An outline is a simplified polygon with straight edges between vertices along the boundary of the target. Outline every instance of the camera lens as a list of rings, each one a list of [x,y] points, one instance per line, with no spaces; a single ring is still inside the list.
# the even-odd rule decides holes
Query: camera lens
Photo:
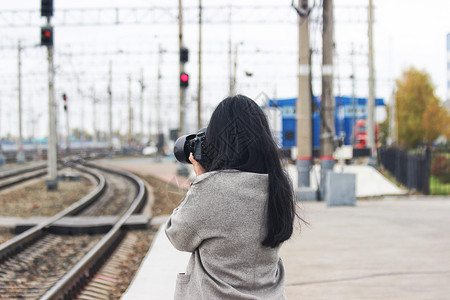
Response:
[[[174,154],[176,159],[180,162],[185,164],[189,164],[191,163],[189,160],[189,156],[192,151],[190,145],[190,141],[197,136],[195,135],[197,134],[192,134],[190,135],[185,135],[178,138],[175,143],[174,148]]]

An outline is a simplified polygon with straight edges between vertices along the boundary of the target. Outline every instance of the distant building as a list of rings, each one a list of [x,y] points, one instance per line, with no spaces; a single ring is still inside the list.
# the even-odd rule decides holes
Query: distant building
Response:
[[[336,136],[344,135],[344,145],[351,145],[354,126],[358,119],[366,119],[367,98],[354,98],[346,96],[335,96],[335,130]],[[296,98],[289,99],[269,100],[268,107],[277,107],[281,112],[282,123],[280,135],[282,148],[289,149],[296,146]],[[321,120],[319,111],[321,106],[321,101],[319,97],[313,97],[312,129],[312,137],[313,149],[319,149],[320,141]],[[385,106],[384,98],[376,98],[375,104],[379,107]]]

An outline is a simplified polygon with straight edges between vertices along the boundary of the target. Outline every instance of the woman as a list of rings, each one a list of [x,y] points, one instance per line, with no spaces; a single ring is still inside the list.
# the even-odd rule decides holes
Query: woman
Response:
[[[290,181],[282,168],[277,146],[272,137],[267,120],[261,108],[250,98],[240,95],[224,99],[218,106],[213,113],[206,131],[205,158],[200,162],[195,161],[191,153],[190,158],[197,176],[182,203],[175,209],[166,225],[166,233],[169,239],[178,250],[193,252],[185,273],[178,275],[175,295],[175,299],[285,299],[284,288],[285,273],[279,254],[280,244],[291,237],[293,230],[293,223],[296,216],[294,192]]]

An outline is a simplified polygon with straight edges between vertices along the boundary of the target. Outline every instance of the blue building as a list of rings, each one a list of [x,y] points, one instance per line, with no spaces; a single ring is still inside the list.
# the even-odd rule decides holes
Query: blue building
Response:
[[[366,98],[355,98],[343,96],[335,96],[335,131],[337,136],[341,136],[341,131],[344,135],[344,145],[351,145],[351,139],[353,132],[354,123],[359,119],[366,119]],[[282,117],[282,148],[288,149],[296,146],[296,98],[289,98],[291,99],[269,100],[269,107],[278,107],[281,111]],[[313,149],[318,149],[320,144],[320,113],[321,101],[318,97],[314,97],[313,102],[313,114],[312,118],[313,136]],[[375,106],[385,106],[384,99],[378,97],[375,102]]]

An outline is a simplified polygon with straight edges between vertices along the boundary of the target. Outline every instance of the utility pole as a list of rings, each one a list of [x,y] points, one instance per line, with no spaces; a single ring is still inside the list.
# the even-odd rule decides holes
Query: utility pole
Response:
[[[161,46],[161,44],[159,44],[158,53],[159,53],[158,60],[158,64],[157,85],[157,93],[156,97],[157,103],[156,107],[157,113],[157,134],[162,133],[161,114],[161,81],[162,77],[161,70],[162,60],[164,51]],[[150,129],[150,124],[149,127]]]
[[[131,96],[131,83],[132,79],[131,78],[131,74],[129,74],[128,77],[128,127],[127,142],[128,146],[130,146],[132,141],[132,120],[133,116],[132,115]]]
[[[108,135],[108,158],[112,158],[113,156],[113,136],[112,115],[112,62],[110,59],[109,64],[109,76],[108,91],[107,91],[109,96],[108,111],[109,134]]]
[[[179,136],[180,136],[186,133],[185,122],[185,114],[186,106],[185,108],[186,98],[186,89],[181,87],[180,86],[179,93],[179,104],[180,108],[179,123]],[[178,19],[179,23],[179,49],[181,55],[181,50],[183,47],[183,15],[182,0],[178,0],[179,6],[179,15]],[[179,68],[179,74],[181,75],[185,70],[184,65],[184,61],[183,63],[180,59]]]
[[[244,45],[242,41],[235,45],[234,52],[233,72],[233,73],[231,89],[231,95],[235,95],[236,93],[236,85],[237,79],[236,81],[237,66],[238,52],[238,48],[240,45]]]
[[[0,98],[0,166],[4,165],[6,162],[6,160],[3,154],[2,147],[2,138],[1,127],[2,113],[2,109],[1,96]]]
[[[139,117],[140,125],[140,137],[142,140],[143,135],[144,123],[143,116],[143,112],[144,94],[145,86],[144,81],[143,68],[141,68],[141,79],[139,80],[140,88],[140,113]]]
[[[47,46],[48,54],[48,79],[49,93],[48,95],[49,99],[48,104],[49,108],[49,136],[47,146],[48,176],[48,180],[46,181],[47,189],[50,190],[56,190],[58,185],[57,184],[57,142],[56,119],[56,107],[54,91],[54,48],[53,44]],[[50,17],[47,17],[47,26],[51,26],[50,21]]]
[[[397,137],[396,118],[396,102],[395,89],[393,89],[389,103],[390,103],[390,142],[389,144],[391,145],[396,143],[397,141]]]
[[[16,156],[17,163],[21,164],[25,162],[25,156],[23,146],[22,120],[22,97],[21,76],[21,50],[22,52],[21,43],[19,39],[18,44],[18,99],[19,121],[19,136],[18,147],[17,158]]]
[[[228,49],[229,77],[229,96],[233,96],[233,92],[234,88],[233,85],[232,66],[232,38],[231,17],[232,12],[231,14],[232,8],[230,4],[229,7],[228,26],[229,33],[228,42]]]
[[[311,63],[309,29],[309,13],[308,0],[300,0],[298,6],[298,11],[299,16],[298,20],[299,24],[298,65],[298,98],[296,104],[296,110],[297,126],[296,130],[297,150],[297,158],[296,163],[298,174],[298,181],[297,186],[300,188],[310,186],[310,173],[312,158],[312,129],[311,106]],[[298,198],[304,198],[300,194]]]
[[[355,96],[356,91],[355,84],[355,76],[356,78],[355,71],[354,52],[354,46],[352,42],[351,58],[352,62],[352,73],[351,77],[352,81],[352,106],[353,110],[352,117],[352,145],[355,146],[356,144],[355,124],[356,123],[357,113],[356,94]]]
[[[326,173],[333,169],[334,164],[333,151],[334,153],[333,139],[335,135],[334,124],[334,113],[335,109],[334,105],[333,82],[333,50],[334,46],[333,39],[334,24],[333,13],[333,0],[323,0],[323,46],[322,69],[322,92],[321,115],[321,126],[320,149],[321,179],[322,187],[324,187]],[[323,196],[325,190],[321,190]]]
[[[367,134],[368,146],[370,149],[372,158],[376,158],[377,153],[376,152],[375,129],[375,88],[374,67],[373,44],[373,9],[372,0],[369,0],[368,17],[368,30],[369,48],[368,54],[369,76],[369,92],[367,104]]]
[[[93,114],[93,148],[96,148],[97,146],[97,136],[96,115],[96,104],[97,100],[95,94],[95,89],[93,85],[91,90],[92,92],[92,96]]]
[[[64,106],[66,121],[66,154],[69,155],[70,155],[70,125],[69,118],[70,114],[69,113],[69,109],[67,96],[64,92],[63,96]]]
[[[198,130],[202,128],[201,117],[201,104],[202,82],[202,72],[201,74],[202,68],[202,4],[201,0],[199,0],[199,41],[198,62],[199,60],[198,67],[199,67],[198,74],[198,86],[197,107],[197,128]]]
[[[85,140],[85,125],[84,121],[85,115],[85,96],[82,92],[80,85],[80,80],[78,76],[76,77],[77,83],[77,93],[78,95],[81,99],[81,118],[80,135],[80,139],[82,143],[83,144]]]

